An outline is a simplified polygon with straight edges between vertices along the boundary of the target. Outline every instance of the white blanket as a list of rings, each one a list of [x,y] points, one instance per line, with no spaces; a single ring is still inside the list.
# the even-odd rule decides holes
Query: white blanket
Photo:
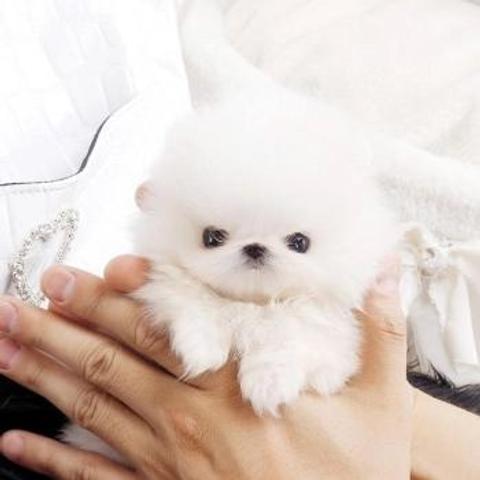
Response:
[[[404,275],[401,284],[402,298],[411,330],[412,355],[423,371],[432,365],[459,385],[480,381],[480,6],[466,0],[325,0],[320,2],[299,0],[225,0],[230,37],[235,46],[252,62],[288,86],[328,100],[346,110],[361,123],[381,135],[373,152],[378,171],[379,181],[402,221],[413,223],[405,237]]]

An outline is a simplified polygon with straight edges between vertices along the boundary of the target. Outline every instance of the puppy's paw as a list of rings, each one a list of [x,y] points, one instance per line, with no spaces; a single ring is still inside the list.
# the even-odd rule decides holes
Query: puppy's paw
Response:
[[[309,386],[315,391],[323,395],[330,395],[335,393],[342,389],[350,378],[358,371],[358,362],[353,361],[341,366],[326,368],[319,368],[313,371],[309,379]]]
[[[219,369],[226,364],[229,354],[229,349],[219,345],[211,345],[206,342],[199,343],[192,341],[191,346],[183,345],[182,348],[174,347],[174,350],[178,352],[183,364],[185,378],[193,378],[207,372],[213,372]]]
[[[312,389],[318,393],[325,395],[330,395],[335,393],[339,391],[345,384],[349,377],[344,375],[337,375],[330,372],[317,372],[314,376],[313,374],[311,381],[309,382]]]
[[[227,333],[223,332],[214,325],[204,322],[200,324],[191,320],[188,322],[176,322],[170,326],[171,334],[171,342],[173,351],[178,355],[182,362],[185,370],[185,378],[192,378],[209,371],[215,371],[219,369],[227,362],[230,351],[230,344]]]
[[[239,378],[242,395],[245,400],[249,401],[256,414],[260,416],[265,414],[269,414],[273,416],[279,416],[279,407],[293,402],[298,396],[303,388],[305,383],[305,375],[300,368],[293,368],[284,364],[278,365],[271,364],[267,365],[248,365],[248,361],[242,363],[239,374]]]

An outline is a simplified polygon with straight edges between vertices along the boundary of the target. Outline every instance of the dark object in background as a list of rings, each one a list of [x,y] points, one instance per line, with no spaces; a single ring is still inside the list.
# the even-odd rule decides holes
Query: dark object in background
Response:
[[[419,373],[409,372],[408,379],[411,385],[438,399],[445,401],[478,415],[480,415],[480,385],[469,385],[462,387],[456,387],[446,378],[434,370],[431,376]]]
[[[22,429],[53,437],[57,434],[66,420],[63,414],[62,414],[46,400],[3,377],[0,377],[0,434],[11,429]],[[46,477],[29,472],[9,462],[0,455],[0,480],[45,480]]]

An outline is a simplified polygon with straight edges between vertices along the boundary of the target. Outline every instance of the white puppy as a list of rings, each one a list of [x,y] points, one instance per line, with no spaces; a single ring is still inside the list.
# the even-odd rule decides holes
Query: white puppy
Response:
[[[252,70],[228,48],[212,48],[210,62],[197,52],[209,42],[189,42],[185,49],[186,61],[201,62],[187,67],[203,76],[203,87],[207,87],[203,67],[219,56],[217,74],[245,71],[246,87],[236,88],[236,80],[229,81],[230,95],[208,95],[216,99],[176,125],[170,133],[162,158],[157,162],[141,199],[142,214],[135,229],[140,253],[152,261],[151,280],[134,295],[148,305],[151,321],[169,333],[172,348],[183,363],[187,378],[221,368],[231,356],[238,364],[240,392],[258,414],[279,415],[281,406],[293,402],[302,391],[309,390],[325,395],[338,391],[359,367],[360,330],[350,309],[360,306],[364,294],[385,254],[394,246],[394,227],[369,173],[369,144],[357,128],[335,109],[282,88]],[[108,452],[77,427],[70,427],[64,438],[85,448]],[[201,24],[190,10],[184,22]],[[202,13],[207,3],[200,1]]]
[[[279,88],[260,97],[239,97],[194,114],[173,129],[162,159],[155,168],[142,203],[144,212],[137,229],[140,250],[153,264],[151,280],[138,294],[150,307],[155,322],[168,330],[173,350],[184,363],[186,376],[194,376],[221,368],[231,354],[239,363],[239,378],[242,394],[258,413],[276,413],[279,406],[294,400],[302,390],[309,388],[326,395],[337,391],[358,367],[359,331],[350,309],[358,307],[382,257],[392,245],[392,224],[366,171],[369,153],[367,145],[348,122],[337,112]]]

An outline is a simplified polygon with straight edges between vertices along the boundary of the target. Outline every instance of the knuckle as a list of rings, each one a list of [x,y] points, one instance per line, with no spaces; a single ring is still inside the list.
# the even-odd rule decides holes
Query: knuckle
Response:
[[[70,475],[68,480],[97,480],[100,478],[99,473],[95,465],[88,463],[83,463],[73,467]]]
[[[139,458],[138,463],[140,471],[145,473],[146,478],[159,478],[160,474],[162,479],[164,474],[166,478],[173,478],[173,472],[169,470],[167,466],[165,461],[161,459],[161,457],[157,451],[150,450],[142,453]]]
[[[170,410],[168,414],[175,437],[177,443],[180,448],[191,451],[200,451],[204,450],[205,438],[205,432],[197,418],[183,411],[177,410]]]
[[[101,282],[97,282],[91,289],[90,293],[83,304],[79,306],[80,314],[82,316],[86,318],[84,319],[94,318],[99,310],[101,309],[103,302],[106,290],[105,285]]]
[[[24,382],[27,387],[33,390],[37,390],[41,387],[44,377],[45,369],[44,365],[40,362],[32,362],[24,371]]]
[[[60,474],[58,465],[57,464],[54,453],[50,452],[42,452],[36,460],[36,464],[39,470],[44,474],[48,476],[48,478],[57,478]]]
[[[388,317],[382,317],[380,325],[380,332],[385,338],[395,342],[403,343],[406,339],[406,333],[405,326],[399,322],[395,321]]]
[[[80,369],[82,374],[86,380],[92,383],[107,386],[114,379],[114,371],[118,354],[116,347],[110,345],[106,342],[102,342],[102,343],[93,348],[88,349],[79,360]]]
[[[106,394],[100,392],[93,388],[82,391],[75,400],[72,409],[72,420],[85,429],[89,430],[96,425],[101,414],[100,412],[103,404],[106,400]]]
[[[376,301],[370,303],[369,308],[369,315],[378,326],[379,331],[387,337],[391,337],[392,339],[404,341],[406,334],[406,320],[400,306],[396,303],[387,300],[381,301],[377,299]]]
[[[155,324],[151,318],[145,313],[138,315],[138,316],[135,322],[134,335],[134,344],[138,350],[150,354],[161,353],[169,348],[168,338],[164,330],[160,326]]]
[[[406,336],[393,330],[385,330],[384,328],[383,332],[383,340],[385,345],[389,345],[393,348],[399,348],[403,350],[406,346]]]
[[[383,309],[379,309],[379,321],[381,329],[384,333],[388,335],[396,338],[403,339],[406,335],[406,320],[399,306],[392,304],[388,304]]]

